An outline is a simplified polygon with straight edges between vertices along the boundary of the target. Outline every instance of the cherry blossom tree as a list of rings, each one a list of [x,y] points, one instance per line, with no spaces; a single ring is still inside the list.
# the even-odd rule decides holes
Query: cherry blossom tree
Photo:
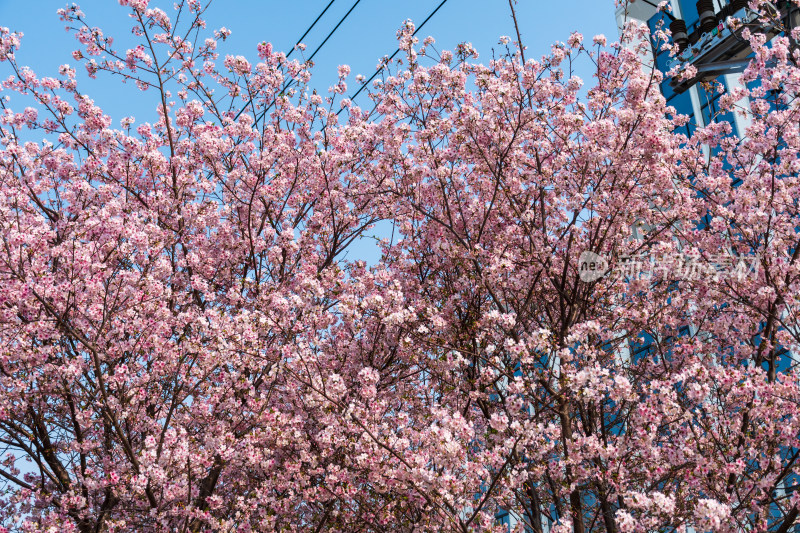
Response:
[[[526,57],[525,48],[505,37],[496,56],[482,64],[469,45],[438,52],[431,37],[419,43],[409,21],[397,32],[403,59],[387,66],[360,107],[348,98],[348,67],[326,97],[310,89],[311,64],[259,44],[257,62],[216,53],[228,30],[206,31],[204,3],[181,1],[172,15],[141,0],[123,0],[140,46],[122,51],[74,5],[60,12],[82,46],[73,56],[91,76],[112,76],[135,85],[157,106],[154,124],[124,119],[119,129],[78,85],[75,69],[64,64],[56,77],[42,77],[14,59],[22,36],[0,28],[0,56],[7,71],[0,128],[0,444],[0,531],[505,531],[497,513],[512,513],[518,531],[790,531],[799,516],[797,326],[800,149],[796,33],[788,28],[774,40],[744,31],[755,53],[741,88],[720,97],[721,112],[741,112],[752,125],[740,139],[722,119],[687,137],[677,129],[689,120],[667,106],[658,87],[664,76],[648,64],[649,31],[631,23],[618,44],[574,34],[543,58]],[[392,230],[380,241],[381,259],[369,266],[353,250],[379,222]],[[608,260],[610,273],[585,277],[586,252]],[[593,66],[590,83],[574,75],[577,64]],[[646,256],[647,273],[629,267]],[[721,258],[747,270],[720,269]],[[671,46],[662,32],[655,44]]]

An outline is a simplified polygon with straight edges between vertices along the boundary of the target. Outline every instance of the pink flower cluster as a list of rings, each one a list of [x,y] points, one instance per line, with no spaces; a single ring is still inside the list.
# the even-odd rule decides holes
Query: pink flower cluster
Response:
[[[675,115],[657,89],[663,75],[642,67],[648,29],[630,24],[620,44],[574,34],[544,57],[524,60],[517,45],[502,37],[507,53],[480,64],[470,44],[436,54],[427,38],[420,47],[410,21],[397,34],[403,54],[359,102],[343,98],[350,69],[340,66],[338,84],[324,97],[309,86],[310,66],[260,43],[256,61],[216,54],[217,42],[231,33],[224,28],[207,37],[199,1],[179,2],[171,16],[141,0],[124,0],[141,45],[121,51],[74,6],[59,12],[82,43],[74,57],[91,73],[134,82],[157,106],[151,122],[122,119],[120,128],[78,86],[74,68],[63,64],[57,77],[41,78],[15,61],[20,35],[0,27],[0,58],[8,72],[0,128],[0,531],[300,531],[501,532],[500,512],[516,518],[516,531],[790,531],[800,515],[798,478],[800,308],[800,107],[796,45],[789,38],[745,34],[755,52],[741,88],[719,98],[720,111],[745,114],[749,127],[739,139],[727,124],[713,123],[687,136],[678,130],[689,119]],[[607,258],[692,256],[706,268],[720,254],[759,262],[749,276],[616,276],[582,281],[578,258],[587,250]],[[375,241],[380,258],[370,265],[357,259],[356,245]],[[596,69],[590,81],[581,80],[571,68],[583,60]]]

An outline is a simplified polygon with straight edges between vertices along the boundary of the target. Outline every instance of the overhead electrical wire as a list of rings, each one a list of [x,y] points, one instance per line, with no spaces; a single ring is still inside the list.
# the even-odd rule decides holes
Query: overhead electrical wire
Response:
[[[287,55],[287,59],[297,49],[298,45],[302,43],[303,39],[307,36],[317,23],[327,11],[336,0],[331,0],[327,5],[297,41],[292,49]]]
[[[360,93],[388,64],[400,51],[399,47],[395,51],[375,72],[369,79],[364,82],[361,86],[349,99],[353,101]],[[440,3],[413,32],[412,36],[415,36],[425,25],[444,5],[449,0],[442,0]],[[340,109],[337,115],[344,110]]]
[[[356,0],[350,8],[338,22],[325,38],[316,48],[309,58],[305,61],[311,61],[343,23],[362,0]],[[349,96],[352,102],[361,92],[385,67],[400,51],[399,46],[394,52],[353,95]],[[304,33],[287,56],[287,59],[302,40],[311,30],[335,1],[331,0],[328,4]],[[446,4],[448,0],[442,0],[437,6],[423,21],[415,30],[411,36],[415,36],[436,13]],[[256,119],[256,123],[263,118],[275,103],[275,99],[261,113]],[[253,98],[251,97],[247,104],[238,112],[234,118],[235,121],[252,102]],[[291,80],[282,87],[281,94],[293,84],[296,80]],[[341,113],[342,109],[336,114]]]
[[[306,62],[311,61],[348,17],[362,0],[356,0],[349,9],[328,34],[325,38],[316,48]],[[298,42],[298,43],[308,34],[311,29],[327,10],[335,0],[331,1],[303,35]],[[255,120],[256,123],[263,118],[275,103],[275,98],[261,113]],[[251,97],[247,104],[238,112],[234,118],[235,121],[252,102],[253,98]],[[285,84],[281,89],[280,93],[284,93],[296,80],[292,79]],[[290,54],[286,54],[288,59]],[[293,51],[297,46],[296,44]]]
[[[330,0],[330,1],[305,31],[292,48],[288,53],[286,57],[289,58],[303,40],[310,32],[324,15],[331,6],[336,0]],[[244,111],[252,102],[253,98],[251,97],[250,99],[235,116],[233,120],[235,121]]]
[[[340,26],[350,14],[360,2],[362,0],[356,0],[349,10],[345,14],[317,48],[315,50],[312,54],[307,61],[311,61],[313,58],[320,50]]]

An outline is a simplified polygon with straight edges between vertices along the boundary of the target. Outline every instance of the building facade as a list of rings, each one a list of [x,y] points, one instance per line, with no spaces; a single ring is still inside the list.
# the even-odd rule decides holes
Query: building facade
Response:
[[[677,90],[672,86],[670,78],[665,77],[661,85],[661,90],[669,105],[674,107],[678,113],[689,116],[692,120],[685,126],[687,135],[692,133],[695,128],[705,126],[713,122],[726,121],[731,124],[735,135],[742,137],[748,125],[748,119],[742,115],[735,115],[728,113],[720,113],[716,104],[721,93],[714,90],[705,90],[710,84],[693,83],[687,90]],[[699,9],[697,0],[671,0],[669,14],[658,10],[656,1],[639,0],[619,8],[616,13],[617,24],[620,31],[628,21],[634,20],[648,25],[653,35],[660,28],[668,29],[675,18],[685,21],[686,32],[690,37],[701,33]],[[650,64],[663,73],[669,72],[673,60],[668,50],[660,49],[657,42],[653,42],[652,50],[653,56],[647,59]],[[720,19],[728,15],[742,15],[741,6],[742,2],[723,0],[707,0]],[[721,83],[727,91],[739,87],[740,74],[733,72],[719,74],[706,80]],[[720,39],[713,38],[709,44],[709,48],[721,43]],[[691,49],[699,47],[696,42],[687,47]],[[722,22],[719,30],[723,29]]]

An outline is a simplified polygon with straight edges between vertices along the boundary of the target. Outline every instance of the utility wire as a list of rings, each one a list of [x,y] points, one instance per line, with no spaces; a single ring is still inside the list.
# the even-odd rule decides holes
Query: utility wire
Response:
[[[400,51],[399,47],[376,71],[350,98],[352,102],[360,93],[389,63]],[[424,26],[440,9],[449,0],[442,0],[440,3],[426,18],[416,29],[412,35],[415,36]],[[337,113],[337,115],[343,111],[341,108]]]
[[[360,2],[362,0],[356,0],[351,7],[339,21],[322,42],[314,51],[306,61],[307,62],[311,61],[314,57],[326,43],[335,32],[341,25]],[[276,97],[256,119],[255,121],[256,125],[260,119],[261,120],[277,101]],[[291,85],[295,83],[295,79],[291,79],[283,86],[279,94],[284,93]],[[244,110],[247,106],[245,106],[240,113]]]
[[[350,14],[360,2],[362,0],[356,0],[352,6],[331,31],[322,42],[315,50],[312,54],[307,61],[311,61],[313,58],[320,50],[335,32]]]
[[[292,49],[287,55],[287,59],[294,52],[297,47],[309,33],[336,0],[331,0],[327,5],[312,23],[303,34],[297,41]]]
[[[327,42],[360,2],[362,0],[356,0],[350,8],[320,44],[316,48],[306,62],[310,61],[321,49]],[[336,0],[331,0],[328,4],[298,41],[298,45],[303,39],[307,35],[328,9]],[[262,119],[275,103],[274,99],[273,102],[256,118],[255,123]],[[252,96],[250,99],[235,116],[233,120],[235,121],[253,101]],[[290,80],[282,87],[280,93],[284,93],[296,80]],[[297,47],[297,43],[286,57],[288,58]]]

